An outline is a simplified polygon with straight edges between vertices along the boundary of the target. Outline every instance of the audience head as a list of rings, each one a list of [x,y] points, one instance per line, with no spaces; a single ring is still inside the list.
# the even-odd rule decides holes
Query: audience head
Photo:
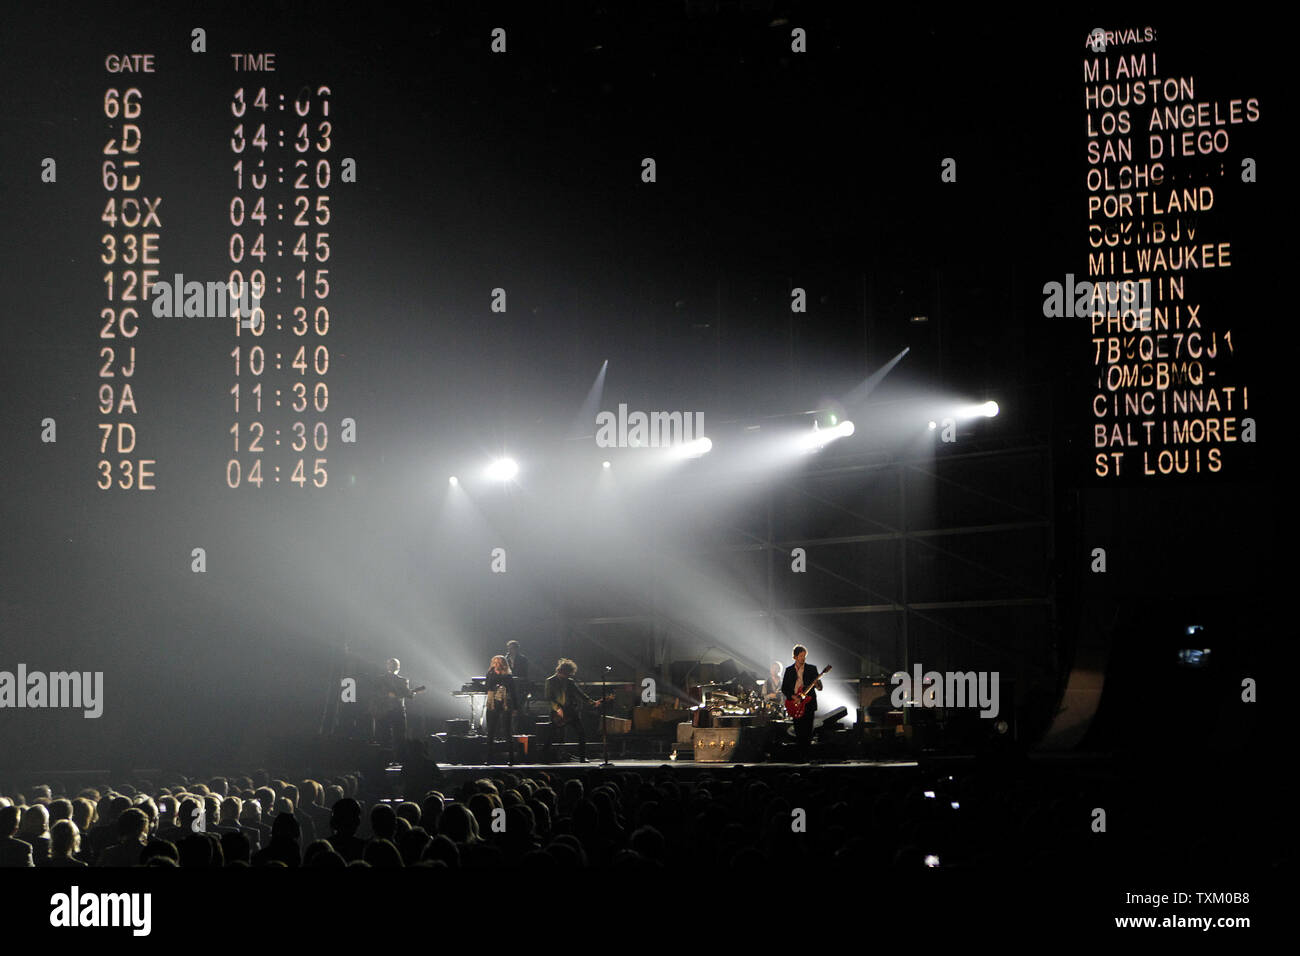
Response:
[[[361,823],[361,806],[356,800],[349,798],[342,798],[334,804],[331,813],[331,827],[334,832],[347,836],[351,836],[355,834]]]
[[[48,828],[49,814],[46,806],[38,803],[26,808],[22,815],[19,831],[19,838],[26,840],[43,838],[48,836]]]
[[[130,844],[135,843],[143,843],[148,829],[148,818],[144,812],[136,808],[127,808],[118,818],[116,826],[119,842]]]
[[[299,841],[301,837],[301,826],[291,812],[279,812],[272,824],[272,841]]]
[[[64,858],[76,854],[80,849],[80,831],[76,824],[69,820],[65,819],[57,821],[51,829],[51,855],[57,858]]]

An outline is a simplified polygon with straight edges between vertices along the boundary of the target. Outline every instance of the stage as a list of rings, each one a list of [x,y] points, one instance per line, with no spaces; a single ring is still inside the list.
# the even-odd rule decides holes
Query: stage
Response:
[[[602,763],[599,758],[590,758],[587,762],[568,760],[551,763],[479,764],[458,764],[438,765],[443,778],[471,778],[507,774],[526,775],[544,772],[554,776],[570,776],[586,774],[595,770],[644,772],[663,770],[692,775],[713,770],[731,772],[741,769],[761,773],[780,771],[802,771],[830,769],[851,771],[877,769],[915,768],[921,765],[918,760],[877,760],[857,759],[838,761],[783,762],[738,762],[625,758]],[[385,767],[385,774],[400,775],[403,768],[399,763]]]

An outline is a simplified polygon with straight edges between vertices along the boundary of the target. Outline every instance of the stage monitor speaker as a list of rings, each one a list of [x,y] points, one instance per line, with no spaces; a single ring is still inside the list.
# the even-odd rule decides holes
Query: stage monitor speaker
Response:
[[[829,711],[823,718],[819,713],[816,718],[816,728],[819,732],[824,729],[828,732],[832,730],[836,729],[836,723],[844,718],[848,713],[847,707],[841,705]]]

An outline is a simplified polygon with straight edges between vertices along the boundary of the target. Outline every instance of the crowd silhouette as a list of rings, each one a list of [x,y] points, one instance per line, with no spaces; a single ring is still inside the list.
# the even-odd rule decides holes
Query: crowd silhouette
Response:
[[[1014,769],[970,767],[956,774],[920,768],[721,767],[689,773],[669,765],[651,770],[593,768],[581,775],[493,768],[444,791],[430,789],[419,801],[386,797],[358,773],[292,783],[261,770],[249,776],[117,783],[5,786],[0,801],[0,865],[11,867],[237,866],[519,868],[627,867],[683,871],[842,864],[884,874],[936,866],[963,868],[1105,867],[1121,862],[1115,853],[1159,852],[1176,861],[1212,862],[1218,843],[1160,837],[1172,828],[1148,828],[1143,842],[1098,840],[1094,807],[1117,805],[1105,782],[1083,773],[1034,768],[1027,763]]]

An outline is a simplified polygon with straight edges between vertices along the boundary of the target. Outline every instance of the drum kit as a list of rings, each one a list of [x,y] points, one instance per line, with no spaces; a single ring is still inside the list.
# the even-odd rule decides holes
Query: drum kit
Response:
[[[696,696],[701,702],[693,711],[693,724],[698,727],[710,727],[722,724],[745,723],[761,723],[786,717],[782,699],[778,696],[774,698],[765,697],[758,688],[746,685],[738,679],[724,684],[709,684],[699,685],[695,688]]]

